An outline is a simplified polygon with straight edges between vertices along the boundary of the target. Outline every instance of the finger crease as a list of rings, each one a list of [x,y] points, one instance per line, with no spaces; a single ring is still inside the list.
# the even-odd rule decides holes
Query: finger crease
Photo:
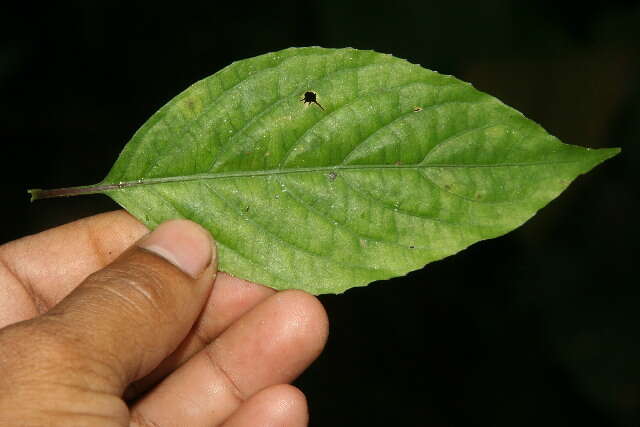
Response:
[[[104,286],[103,288],[105,292],[109,292],[115,295],[119,299],[133,309],[133,310],[143,314],[147,313],[141,305],[124,292],[116,289],[112,286]],[[142,295],[146,300],[150,302],[154,309],[158,309],[156,305],[152,298],[145,292],[141,290],[138,286],[132,286],[131,288],[135,291]]]
[[[198,324],[196,324],[196,326],[192,329],[193,335],[193,336],[198,342],[198,343],[201,347],[202,348],[206,348],[210,341],[205,338],[206,333],[203,333],[202,328],[198,326]]]
[[[148,418],[143,414],[139,411],[135,411],[132,415],[130,421],[131,425],[137,427],[161,427],[156,422]]]
[[[27,294],[32,302],[35,309],[38,314],[43,314],[49,310],[50,306],[45,300],[35,289],[31,283],[27,278],[21,278],[8,262],[7,263],[1,255],[0,258],[0,264]]]
[[[109,264],[112,260],[105,249],[104,245],[102,244],[102,240],[99,236],[99,232],[91,222],[85,224],[85,231],[88,243],[97,261],[98,265],[105,266]]]
[[[218,371],[221,375],[230,384],[231,392],[240,402],[244,402],[246,398],[229,373],[218,363],[210,349],[205,349],[204,352],[211,364],[213,369]]]

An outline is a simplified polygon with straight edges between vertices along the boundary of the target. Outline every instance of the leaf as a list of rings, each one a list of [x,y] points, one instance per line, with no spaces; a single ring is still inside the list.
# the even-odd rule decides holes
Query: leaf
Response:
[[[209,229],[218,242],[219,268],[236,276],[277,288],[300,288],[315,294],[339,293],[351,287],[401,275],[459,251],[480,240],[502,235],[522,224],[566,188],[573,179],[619,152],[618,148],[594,150],[564,144],[518,112],[466,83],[388,55],[367,50],[308,48],[288,49],[236,62],[185,90],[154,114],[134,135],[103,182],[92,186],[55,190],[31,190],[33,198],[104,192],[151,228],[173,217],[191,218]]]

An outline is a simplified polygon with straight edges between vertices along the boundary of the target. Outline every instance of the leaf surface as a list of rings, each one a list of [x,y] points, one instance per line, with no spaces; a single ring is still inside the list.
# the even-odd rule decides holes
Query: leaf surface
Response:
[[[339,293],[351,287],[401,275],[459,251],[480,240],[501,236],[522,224],[566,188],[573,179],[620,151],[616,149],[593,150],[564,144],[517,111],[464,82],[385,54],[351,49],[293,48],[239,61],[189,87],[154,114],[130,140],[106,178],[96,186],[82,187],[83,192],[104,192],[152,229],[165,220],[180,217],[192,219],[209,229],[218,243],[219,268],[233,275],[280,289],[299,288],[315,294]],[[317,104],[304,102],[308,92],[314,93]]]

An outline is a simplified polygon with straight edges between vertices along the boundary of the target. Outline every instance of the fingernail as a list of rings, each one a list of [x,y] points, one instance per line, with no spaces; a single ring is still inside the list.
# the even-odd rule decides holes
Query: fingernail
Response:
[[[213,251],[213,240],[209,232],[199,225],[191,221],[179,219],[167,221],[159,226],[151,233],[138,242],[138,246],[157,254],[194,278],[198,277],[212,261]]]

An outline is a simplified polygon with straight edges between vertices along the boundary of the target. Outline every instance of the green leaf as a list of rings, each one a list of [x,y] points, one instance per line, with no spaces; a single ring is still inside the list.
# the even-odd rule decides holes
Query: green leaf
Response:
[[[503,235],[526,221],[568,186],[574,178],[618,153],[618,149],[593,150],[564,144],[520,113],[462,81],[391,56],[366,50],[309,48],[288,49],[236,62],[185,90],[158,111],[137,131],[101,184],[57,190],[32,190],[33,198],[104,192],[152,229],[169,218],[190,218],[209,229],[218,242],[219,269],[239,277],[277,288],[300,288],[315,294],[342,292],[349,288],[400,275],[457,252],[478,241]]]

